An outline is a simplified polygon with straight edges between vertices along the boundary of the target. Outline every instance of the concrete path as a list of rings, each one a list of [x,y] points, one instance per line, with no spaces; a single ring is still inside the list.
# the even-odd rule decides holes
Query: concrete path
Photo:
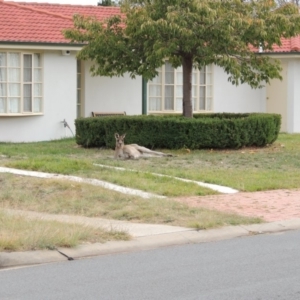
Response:
[[[17,175],[27,176],[41,178],[50,179],[48,178],[54,179],[58,179],[72,181],[81,183],[85,183],[97,186],[100,186],[104,188],[126,194],[138,196],[147,199],[154,197],[159,198],[166,198],[165,196],[157,195],[139,190],[125,187],[114,184],[104,181],[96,179],[90,178],[83,178],[76,176],[56,174],[54,173],[48,173],[35,171],[31,171],[16,169],[12,168],[0,167],[0,173],[9,173]]]
[[[126,232],[135,238],[160,234],[164,234],[180,232],[193,230],[194,229],[175,226],[152,224],[134,223],[130,222],[99,218],[93,218],[81,216],[67,215],[50,214],[30,211],[17,210],[7,209],[2,210],[10,215],[21,216],[31,219],[48,220],[53,220],[66,223],[75,223],[96,228],[103,228],[107,230],[113,230]]]
[[[142,173],[148,173],[155,176],[175,179],[179,181],[188,182],[196,184],[203,187],[217,191],[220,193],[229,194],[238,193],[239,191],[235,189],[229,187],[213,184],[192,180],[167,175],[156,173],[143,172]],[[108,168],[117,170],[122,171],[138,172],[141,173],[140,171],[132,169],[111,166],[100,164],[95,164],[93,165],[98,166],[104,168]]]
[[[64,215],[53,215],[11,210],[6,211],[12,214],[26,216],[30,218],[37,218],[47,220],[56,220],[64,222],[76,222],[96,227],[102,226],[106,228],[112,228],[126,231],[135,238],[129,241],[112,241],[103,244],[99,243],[87,245],[81,245],[75,248],[60,248],[55,251],[44,250],[40,251],[16,252],[0,252],[0,269],[12,268],[17,267],[78,259],[100,255],[147,250],[163,247],[193,243],[198,243],[215,241],[258,234],[272,233],[290,230],[300,229],[300,218],[291,220],[279,221],[269,223],[235,226],[231,226],[215,229],[197,231],[189,228],[161,225],[142,224],[108,220],[96,218],[77,217]]]
[[[30,218],[49,220],[57,220],[63,222],[75,222],[91,226],[117,229],[128,232],[133,238],[133,240],[124,242],[109,242],[102,244],[82,245],[73,249],[59,249],[57,251],[5,252],[0,252],[0,269],[28,265],[70,260],[111,253],[117,253],[144,250],[167,246],[214,241],[250,235],[300,229],[300,189],[293,190],[280,190],[261,192],[228,194],[199,197],[188,197],[174,198],[173,200],[186,203],[190,206],[204,207],[229,212],[234,212],[242,215],[262,218],[268,223],[240,226],[230,226],[217,229],[205,230],[198,231],[188,228],[162,225],[144,224],[94,218],[80,217],[64,215],[55,215],[32,212],[28,212],[13,210],[6,210],[11,214],[20,215],[24,215]],[[0,168],[0,171],[7,173],[8,169]],[[31,174],[26,176],[35,176],[37,173]],[[72,180],[78,180],[77,177]]]

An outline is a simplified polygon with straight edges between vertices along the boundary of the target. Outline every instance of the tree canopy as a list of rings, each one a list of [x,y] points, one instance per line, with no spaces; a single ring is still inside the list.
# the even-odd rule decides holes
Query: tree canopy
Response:
[[[210,64],[214,64],[224,69],[228,76],[228,80],[234,84],[247,83],[254,88],[261,87],[263,83],[268,83],[271,78],[281,78],[280,74],[281,68],[279,62],[264,55],[259,55],[254,51],[260,47],[265,51],[271,51],[274,44],[280,45],[282,37],[288,38],[300,34],[300,17],[297,6],[288,4],[278,9],[275,0],[255,0],[249,1],[227,0],[123,0],[121,8],[121,14],[111,17],[101,23],[94,18],[74,15],[74,29],[64,30],[64,36],[74,42],[86,44],[78,55],[79,59],[93,61],[91,71],[92,75],[110,76],[122,76],[127,71],[133,79],[136,75],[141,75],[147,79],[153,79],[157,74],[157,69],[168,60],[174,68],[183,65],[183,116],[192,117],[191,83],[193,67],[200,69]]]
[[[110,0],[99,0],[99,3],[98,1],[97,6],[112,6],[112,1]]]
[[[116,6],[118,3],[118,1],[114,0],[116,1],[108,0],[99,0],[97,4],[97,6]]]

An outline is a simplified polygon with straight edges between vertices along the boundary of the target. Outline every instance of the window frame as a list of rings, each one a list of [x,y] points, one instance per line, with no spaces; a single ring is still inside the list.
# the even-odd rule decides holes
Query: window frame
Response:
[[[166,83],[166,63],[158,70],[159,75],[150,81],[148,81],[147,88],[147,108],[148,114],[166,114],[170,113],[175,114],[182,114],[182,95],[178,96],[177,89],[178,87],[182,87],[182,91],[183,93],[182,71],[182,67],[175,69],[173,67],[173,83],[171,84]],[[193,109],[193,113],[209,113],[213,112],[213,65],[205,66],[205,83],[200,83],[200,73],[201,71],[197,69],[193,69],[192,84],[192,90]],[[173,109],[165,109],[165,98],[166,86],[173,86]],[[200,88],[205,86],[205,110],[200,108]],[[151,98],[159,98],[160,104],[160,110],[151,109]],[[150,89],[155,86],[160,86],[160,95],[151,96]],[[194,84],[193,80],[193,76],[196,76],[196,84]],[[179,76],[177,75],[181,73],[181,80],[178,81]],[[193,94],[194,87],[195,87],[196,95]],[[208,77],[210,77],[210,81],[208,83]],[[208,107],[209,105],[209,109],[206,109]],[[196,100],[196,103],[193,102]]]
[[[44,115],[44,64],[42,52],[38,51],[28,51],[6,50],[2,49],[0,52],[6,54],[6,64],[3,68],[6,72],[6,80],[1,82],[6,84],[6,95],[2,97],[6,100],[5,104],[6,112],[0,112],[0,117],[28,116]],[[18,68],[20,71],[20,77],[18,82],[20,86],[20,91],[19,95],[14,97],[19,99],[19,112],[9,112],[9,99],[12,98],[9,94],[8,90],[9,88],[9,84],[14,82],[10,81],[9,74],[9,54],[19,54],[20,64]],[[27,55],[31,56],[31,72],[30,76],[32,81],[25,81],[24,75],[25,69],[25,56],[29,56]],[[26,108],[24,107],[26,95],[25,94],[25,85],[31,85],[30,91],[31,103],[30,102],[31,111],[26,111]],[[35,103],[33,102],[37,99],[40,99],[40,111],[35,112]],[[36,54],[40,56],[40,62],[39,66],[35,66],[35,56]],[[40,91],[39,95],[35,95],[35,84],[40,85]],[[38,82],[35,79],[35,70],[39,70],[40,73]]]
[[[76,116],[77,118],[84,117],[84,67],[85,69],[84,61],[80,60],[76,60],[76,76],[77,81],[76,86]]]

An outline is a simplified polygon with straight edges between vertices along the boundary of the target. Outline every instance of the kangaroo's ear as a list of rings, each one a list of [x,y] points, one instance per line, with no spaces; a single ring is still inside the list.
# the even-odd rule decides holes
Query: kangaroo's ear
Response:
[[[114,135],[117,140],[119,138],[119,134],[118,133],[114,133],[116,134]]]
[[[125,138],[126,134],[125,132],[121,137],[123,140]]]

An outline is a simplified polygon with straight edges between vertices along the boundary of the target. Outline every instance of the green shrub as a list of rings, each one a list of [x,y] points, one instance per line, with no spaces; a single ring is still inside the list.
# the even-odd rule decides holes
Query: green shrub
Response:
[[[120,134],[126,133],[126,144],[135,143],[151,148],[179,149],[185,147],[190,149],[213,148],[239,148],[245,146],[264,146],[273,142],[277,139],[280,128],[281,120],[281,116],[276,114],[264,114],[260,113],[244,114],[223,113],[221,114],[195,114],[193,118],[187,118],[180,116],[171,115],[155,116],[129,116],[86,118],[80,118],[75,121],[76,129],[76,139],[77,143],[86,147],[105,147],[114,148],[115,144],[114,134],[117,132]]]
[[[89,117],[91,118],[80,118],[75,120],[76,134],[76,140],[77,144],[82,145],[86,147],[101,147],[106,146],[105,139],[105,131],[104,124],[106,121],[107,117],[103,118],[95,118]]]

